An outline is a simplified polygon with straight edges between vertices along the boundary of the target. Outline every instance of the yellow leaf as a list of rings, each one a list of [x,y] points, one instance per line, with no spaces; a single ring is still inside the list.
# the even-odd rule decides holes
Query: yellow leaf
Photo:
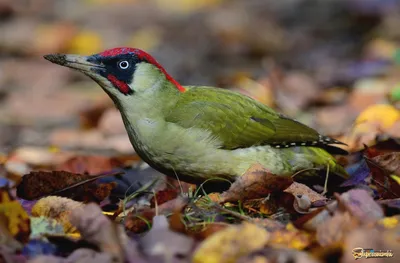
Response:
[[[246,223],[242,223],[241,225],[228,227],[213,234],[203,242],[195,252],[193,260],[194,263],[233,263],[240,257],[262,248],[267,242],[269,238],[269,233],[262,228],[254,224]]]
[[[102,42],[103,44],[103,42],[99,34],[96,34],[98,33],[86,30],[80,32],[73,37],[70,41],[69,45],[68,52],[72,53],[81,54],[92,54],[100,52],[103,48]]]
[[[308,233],[301,231],[297,229],[291,223],[287,225],[285,230],[278,230],[272,233],[270,239],[269,244],[274,246],[281,247],[291,248],[301,250],[305,248],[310,245],[311,241],[310,235]]]
[[[368,122],[375,122],[380,123],[380,124],[383,129],[387,129],[391,127],[394,123],[400,119],[400,111],[394,107],[390,105],[381,104],[377,104],[369,107],[362,112],[358,117],[355,122],[355,126],[356,125]]]
[[[392,179],[394,179],[399,185],[400,183],[400,177],[396,175],[391,175]]]
[[[84,204],[67,198],[54,196],[49,196],[39,200],[33,207],[31,212],[32,216],[40,217],[41,216],[55,219],[61,224],[63,225],[64,231],[66,233],[74,233],[77,231],[75,227],[70,224],[69,217],[70,213],[75,209],[80,208],[84,206]]]
[[[2,187],[0,190],[0,214],[4,224],[8,229],[8,230],[15,239],[24,243],[28,241],[30,233],[30,219],[28,215],[21,205],[17,200],[13,200],[6,187]]]
[[[383,225],[386,229],[391,229],[397,227],[399,223],[399,219],[395,217],[386,217],[384,218],[380,220],[379,219],[379,224]]]

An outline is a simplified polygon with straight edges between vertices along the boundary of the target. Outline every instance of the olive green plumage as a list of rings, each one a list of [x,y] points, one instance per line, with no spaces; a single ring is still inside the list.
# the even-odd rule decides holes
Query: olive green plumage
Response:
[[[275,112],[270,108],[244,95],[227,90],[210,87],[199,87],[192,86],[186,87],[187,91],[180,95],[176,104],[166,116],[165,121],[176,123],[184,128],[196,127],[211,131],[216,136],[224,142],[221,148],[226,149],[248,148],[246,147],[271,144],[279,145],[295,143],[299,146],[303,143],[309,142],[310,143],[315,142],[323,147],[327,146],[326,142],[319,142],[321,139],[320,135],[313,129],[309,127]],[[332,142],[340,143],[332,139]]]
[[[320,134],[313,129],[280,114],[268,107],[244,95],[220,88],[197,86],[189,86],[183,87],[170,77],[162,67],[149,55],[140,50],[127,48],[113,50],[87,57],[72,55],[50,55],[45,57],[50,61],[79,70],[94,79],[107,93],[113,100],[120,112],[133,147],[143,160],[156,169],[173,177],[177,176],[184,180],[197,183],[215,177],[233,180],[244,173],[252,165],[259,163],[275,174],[288,176],[300,170],[318,168],[326,169],[343,177],[347,177],[347,173],[335,160],[330,153],[344,153],[345,151],[332,145],[341,143]]]

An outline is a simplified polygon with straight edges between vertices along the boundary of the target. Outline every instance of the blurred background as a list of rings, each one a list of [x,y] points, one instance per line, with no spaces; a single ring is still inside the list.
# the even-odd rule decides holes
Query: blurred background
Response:
[[[382,133],[400,137],[399,113],[395,106],[400,97],[400,0],[339,0],[335,1],[297,0],[102,0],[0,0],[0,149],[3,154],[22,146],[48,147],[55,146],[59,149],[125,153],[133,153],[119,115],[106,95],[94,82],[78,73],[45,61],[42,56],[49,53],[65,53],[92,54],[112,47],[123,46],[137,47],[149,52],[182,84],[210,85],[233,89],[248,95],[327,134],[348,142],[350,149],[357,150],[367,141]],[[355,132],[354,125],[356,120],[363,111],[370,124]],[[367,108],[382,102],[386,107],[376,107],[366,113]]]

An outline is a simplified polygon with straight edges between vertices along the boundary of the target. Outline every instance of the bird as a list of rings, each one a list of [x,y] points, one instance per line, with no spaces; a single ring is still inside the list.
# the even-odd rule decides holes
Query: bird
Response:
[[[44,55],[45,59],[56,64],[78,70],[92,79],[109,95],[120,113],[132,146],[141,159],[160,172],[186,182],[198,184],[214,178],[225,180],[234,181],[241,176],[253,165],[260,164],[273,175],[290,176],[299,171],[306,170],[325,169],[343,178],[348,178],[346,171],[334,158],[333,154],[346,154],[347,152],[336,145],[344,143],[319,133],[315,130],[274,110],[267,106],[245,95],[226,89],[208,86],[182,85],[171,76],[160,63],[148,53],[137,48],[119,47],[88,56],[69,54],[54,54]]]

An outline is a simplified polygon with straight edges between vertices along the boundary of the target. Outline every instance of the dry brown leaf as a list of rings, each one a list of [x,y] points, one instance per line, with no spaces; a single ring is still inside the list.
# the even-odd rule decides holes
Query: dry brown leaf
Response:
[[[392,174],[400,175],[400,152],[393,152],[389,153],[385,153],[381,155],[375,156],[377,157],[372,158],[372,160]]]
[[[378,192],[381,198],[385,199],[400,198],[400,185],[395,179],[390,176],[390,172],[383,167],[378,164],[372,159],[365,157],[366,162],[371,172],[371,176],[373,180],[372,184],[375,185]],[[377,156],[373,158],[380,157]]]
[[[156,193],[155,194],[151,199],[150,202],[151,207],[155,207],[156,203],[158,205],[160,205],[174,199],[178,197],[178,193],[179,194],[177,189],[164,189],[166,190],[161,190]]]
[[[308,197],[311,202],[312,203],[317,201],[326,200],[327,198],[323,196],[311,189],[306,185],[300,183],[294,182],[288,187],[288,188],[283,191],[289,193],[290,193],[294,196],[304,195]]]
[[[280,176],[272,174],[260,164],[255,164],[248,169],[245,174],[238,178],[231,186],[227,191],[221,194],[220,198],[222,202],[231,202],[241,200],[255,199],[265,197],[270,193],[279,192],[283,191],[293,183],[293,179],[289,176]]]
[[[37,172],[32,172],[23,176],[22,181],[17,188],[17,193],[18,197],[28,200],[32,200],[49,195],[54,195],[66,197],[79,201],[89,202],[93,201],[96,202],[100,202],[110,195],[112,189],[116,187],[116,182],[104,183],[99,183],[95,180],[105,176],[113,176],[113,174],[106,175],[92,176],[80,174],[74,174],[69,172],[61,171],[43,172],[45,171],[35,171]]]
[[[56,220],[63,225],[65,233],[74,233],[78,230],[71,224],[69,220],[69,216],[72,211],[77,208],[83,207],[84,204],[67,198],[54,196],[50,196],[41,199],[38,201],[36,203],[32,208],[31,214],[34,216],[40,217],[40,216],[52,218]]]
[[[156,214],[156,208],[149,208],[142,211],[135,213],[130,212],[125,219],[125,227],[129,230],[135,233],[140,233],[148,230],[148,223],[151,223],[153,218]],[[157,207],[157,211],[159,215],[167,214],[175,212],[180,211],[186,206],[188,201],[186,198],[178,197],[163,204]]]

